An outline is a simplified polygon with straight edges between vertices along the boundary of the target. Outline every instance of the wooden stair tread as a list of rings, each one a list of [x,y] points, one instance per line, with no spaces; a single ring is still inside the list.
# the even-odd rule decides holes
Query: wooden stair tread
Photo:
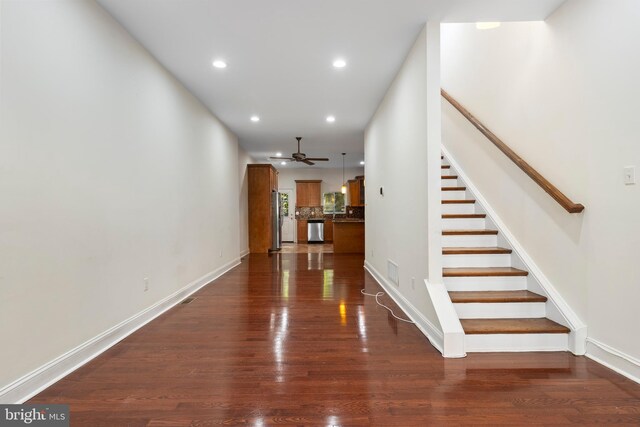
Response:
[[[517,290],[515,291],[455,291],[449,292],[452,303],[513,303],[536,302],[547,302],[547,297],[525,290]]]
[[[442,200],[441,203],[444,204],[475,204],[476,202],[476,200],[472,199],[459,199],[455,200]]]
[[[520,334],[543,333],[549,334],[568,333],[571,331],[566,327],[546,318],[523,318],[521,319],[461,319],[460,321],[466,334]]]
[[[456,175],[444,175],[446,176],[441,176],[441,179],[456,179],[459,177]]]
[[[449,165],[441,165],[441,169],[450,169],[451,166]]]
[[[511,267],[460,267],[458,268],[443,268],[443,277],[490,277],[513,276],[527,276],[529,272]]]
[[[482,218],[486,218],[486,214],[442,214],[442,219],[467,219]]]
[[[443,247],[442,251],[443,255],[466,255],[489,254],[509,254],[513,251],[510,249],[499,247]]]
[[[465,191],[466,189],[466,187],[441,187],[441,190],[444,191]]]
[[[441,235],[497,235],[499,231],[488,229],[473,229],[467,230],[464,229],[460,230],[443,230]]]

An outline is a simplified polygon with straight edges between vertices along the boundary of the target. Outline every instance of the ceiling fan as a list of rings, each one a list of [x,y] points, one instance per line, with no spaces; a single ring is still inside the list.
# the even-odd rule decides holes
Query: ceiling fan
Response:
[[[308,165],[315,165],[314,161],[329,161],[329,158],[315,158],[307,157],[305,153],[300,152],[300,144],[302,137],[296,137],[298,144],[298,148],[297,152],[292,154],[290,158],[276,157],[270,157],[271,159],[282,160],[287,160],[299,162],[302,162]]]

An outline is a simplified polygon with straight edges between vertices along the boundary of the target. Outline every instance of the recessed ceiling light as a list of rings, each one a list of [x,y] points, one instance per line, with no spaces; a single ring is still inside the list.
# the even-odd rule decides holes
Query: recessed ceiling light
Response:
[[[364,165],[366,163],[364,161],[360,161],[360,165]]]
[[[335,117],[330,115],[331,116],[327,116],[326,121],[330,123],[332,123],[336,121]]]
[[[286,163],[287,162],[283,161],[279,164],[284,165],[286,165]]]
[[[501,23],[499,22],[477,22],[476,24],[476,28],[480,30],[484,30],[497,28],[500,27]]]
[[[222,60],[214,60],[213,63],[213,65],[215,68],[222,69],[226,68],[227,66],[226,62]]]
[[[336,68],[344,68],[346,65],[346,61],[342,59],[337,59],[333,61],[333,66]]]
[[[282,153],[281,152],[277,152],[276,155],[277,157],[281,157],[282,155]]]
[[[253,122],[259,122],[260,120],[259,116],[253,115],[255,116],[251,116],[250,120]]]

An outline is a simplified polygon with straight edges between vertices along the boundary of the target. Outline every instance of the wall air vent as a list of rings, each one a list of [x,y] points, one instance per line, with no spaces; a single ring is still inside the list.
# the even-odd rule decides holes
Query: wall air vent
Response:
[[[388,260],[388,267],[387,276],[390,281],[397,286],[399,286],[399,268],[397,264],[390,260]]]

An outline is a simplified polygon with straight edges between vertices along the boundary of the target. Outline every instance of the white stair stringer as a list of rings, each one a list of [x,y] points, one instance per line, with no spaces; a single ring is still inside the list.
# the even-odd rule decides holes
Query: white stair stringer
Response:
[[[448,292],[517,291],[529,291],[547,298],[546,302],[513,301],[495,302],[457,302],[452,304],[460,319],[535,319],[547,318],[568,328],[571,333],[485,333],[465,334],[465,352],[542,351],[571,351],[576,354],[585,354],[586,328],[518,243],[513,236],[451,157],[447,150],[443,148],[444,159],[442,164],[450,164],[451,168],[443,169],[443,174],[455,175],[458,179],[442,179],[442,187],[466,187],[466,190],[442,191],[443,200],[475,200],[476,204],[452,203],[442,205],[442,215],[451,214],[466,215],[484,213],[487,218],[443,218],[443,230],[475,230],[490,229],[498,231],[498,235],[442,235],[442,246],[449,248],[486,248],[499,247],[511,249],[512,253],[492,253],[443,255],[443,268],[459,268],[514,267],[528,272],[528,276],[483,276],[443,277],[443,282]]]

